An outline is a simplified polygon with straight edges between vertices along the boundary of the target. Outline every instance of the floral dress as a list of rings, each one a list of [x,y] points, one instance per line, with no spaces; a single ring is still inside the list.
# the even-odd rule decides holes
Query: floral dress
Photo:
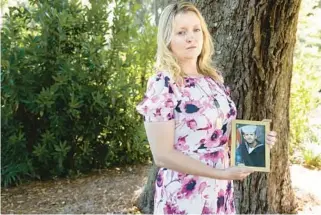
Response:
[[[137,111],[143,115],[146,122],[158,122],[162,121],[175,120],[175,137],[174,148],[180,151],[186,155],[198,160],[205,164],[218,169],[223,169],[229,167],[229,150],[228,141],[231,129],[231,122],[236,116],[236,112],[235,105],[230,98],[228,90],[221,84],[219,84],[209,77],[186,77],[184,86],[178,86],[173,80],[169,72],[158,72],[149,79],[146,92],[143,100],[137,105]],[[235,214],[235,209],[233,195],[233,186],[232,181],[226,180],[219,180],[183,173],[160,167],[155,185],[154,214]]]

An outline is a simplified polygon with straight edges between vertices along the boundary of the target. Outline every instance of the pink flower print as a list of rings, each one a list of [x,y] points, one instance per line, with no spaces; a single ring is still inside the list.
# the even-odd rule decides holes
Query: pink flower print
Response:
[[[222,130],[218,129],[219,130],[215,130],[212,135],[211,138],[212,141],[214,141],[218,139],[222,134]]]
[[[224,191],[221,189],[218,194],[217,201],[217,213],[218,215],[223,208],[224,210],[224,202],[225,200],[224,195]]]
[[[211,210],[212,209],[204,205],[203,209],[201,214],[213,214],[213,211]]]
[[[219,145],[220,143],[220,138],[223,132],[221,131],[223,130],[218,129],[216,130],[212,133],[212,134],[210,138],[211,139],[207,141],[205,145],[207,147],[215,147]]]
[[[202,139],[199,141],[200,142],[195,145],[198,147],[194,152],[198,153],[197,152],[198,150],[207,149],[205,146],[206,139]]]
[[[156,183],[158,187],[161,187],[163,184],[163,173],[164,175],[163,171],[159,171],[159,172],[156,179]]]
[[[152,103],[156,103],[159,99],[159,96],[152,96],[151,99]]]
[[[210,82],[209,87],[211,90],[212,91],[214,91],[215,93],[216,89],[216,85],[212,83],[211,84]]]
[[[225,88],[225,92],[229,97],[231,92],[230,87],[226,86]]]
[[[146,96],[146,93],[143,98],[143,101],[145,101],[150,97]]]
[[[199,112],[200,114],[204,114],[205,111],[212,108],[212,102],[209,102],[209,100],[206,100],[202,102],[202,106],[200,107],[202,107],[200,111]]]
[[[206,161],[210,161],[214,163],[217,163],[220,158],[223,163],[224,155],[224,153],[220,150],[218,151],[213,152],[209,153],[206,153],[200,156],[200,158],[205,160]]]
[[[165,103],[165,107],[172,108],[174,107],[174,101],[173,103],[172,99],[167,99]]]
[[[190,97],[191,95],[189,91],[188,90],[184,90],[182,93],[183,96]]]
[[[199,177],[195,177],[191,178],[185,177],[182,183],[182,188],[178,193],[178,198],[180,199],[182,198],[189,199],[192,195],[195,192],[198,178]]]
[[[206,140],[207,139],[201,139],[198,144],[198,145],[202,146],[203,145],[204,147]]]
[[[211,125],[210,123],[206,125],[206,127],[196,129],[199,130],[207,130],[207,131],[212,129],[212,123]]]
[[[189,135],[187,135],[183,137],[179,137],[178,140],[177,144],[185,144],[186,142],[186,137]]]
[[[155,117],[161,116],[161,108],[156,108],[156,112],[154,114]]]
[[[225,190],[221,189],[220,190],[218,193],[218,198],[220,196],[224,196],[224,191]]]
[[[233,214],[235,211],[235,207],[234,202],[235,201],[231,200],[229,206],[230,204],[230,210]]]
[[[180,173],[179,171],[178,175],[178,179],[181,181],[184,180],[184,179],[187,175],[188,174]]]
[[[148,106],[144,106],[143,109],[144,113],[147,114],[148,110]]]
[[[159,81],[163,75],[161,72],[157,74],[156,81]]]
[[[186,78],[185,81],[185,87],[191,88],[189,87],[195,87],[196,80],[192,78]]]
[[[188,120],[186,123],[188,127],[192,130],[195,130],[197,127],[197,123],[193,118],[192,120]]]
[[[213,126],[212,124],[206,116],[207,124],[206,126],[202,128],[198,128],[197,130],[207,130],[209,133],[209,130],[211,130]]]
[[[230,180],[227,185],[227,187],[226,192],[228,196],[230,196],[232,192],[232,184]]]
[[[164,100],[166,100],[170,99],[171,101],[173,94],[174,93],[167,92],[169,93],[165,93],[163,94]]]
[[[174,114],[172,113],[168,113],[167,116],[168,121],[169,120],[174,119]]]
[[[224,135],[224,137],[223,135],[220,139],[220,146],[226,144],[228,141],[228,137]]]
[[[184,211],[180,211],[177,204],[176,206],[175,204],[170,202],[166,202],[164,209],[163,208],[164,214],[186,214],[186,212]]]
[[[189,149],[189,147],[186,143],[186,137],[189,135],[187,135],[183,137],[179,137],[175,146],[175,148],[181,151],[184,151]]]
[[[236,111],[235,108],[231,107],[228,113],[227,114],[227,118],[231,118],[229,117],[234,116],[236,115]]]
[[[199,186],[198,190],[201,195],[207,186],[207,183],[206,182],[202,182]]]

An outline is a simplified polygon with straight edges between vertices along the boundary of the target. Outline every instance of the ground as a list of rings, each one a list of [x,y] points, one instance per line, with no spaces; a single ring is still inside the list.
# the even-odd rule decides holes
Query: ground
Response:
[[[93,173],[76,179],[59,179],[43,182],[34,182],[11,188],[2,188],[1,191],[1,214],[5,214],[12,213],[17,214],[22,213],[27,214],[38,213],[36,214],[57,213],[79,214],[92,213],[138,213],[137,209],[133,206],[135,197],[138,195],[147,179],[148,165],[137,165],[98,171]],[[293,186],[298,200],[299,206],[298,210],[299,214],[314,213],[321,214],[321,184],[316,182],[321,179],[321,171],[307,169],[299,165],[291,165],[291,171]]]

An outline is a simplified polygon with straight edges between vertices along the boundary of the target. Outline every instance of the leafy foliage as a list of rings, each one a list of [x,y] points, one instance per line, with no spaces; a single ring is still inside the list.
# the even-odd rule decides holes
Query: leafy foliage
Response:
[[[309,166],[317,166],[321,167],[320,156],[321,149],[318,153],[318,149],[311,151],[311,148],[316,148],[314,145],[321,143],[321,125],[318,121],[319,115],[317,112],[317,108],[321,108],[321,96],[320,92],[321,82],[321,73],[320,75],[321,65],[320,61],[321,53],[321,42],[320,38],[321,34],[321,26],[319,22],[321,9],[318,1],[314,0],[308,4],[302,3],[301,5],[298,29],[298,34],[294,60],[294,66],[291,89],[290,112],[291,134],[291,154],[298,154],[297,151],[301,152],[305,163]],[[314,111],[317,114],[310,114]]]
[[[95,0],[84,6],[78,0],[42,0],[40,1],[29,1],[30,7],[11,7],[4,17],[4,24],[1,32],[2,42],[1,86],[2,90],[1,100],[2,106],[1,120],[2,124],[1,138],[2,142],[2,182],[5,186],[19,182],[25,178],[63,176],[70,173],[106,167],[111,165],[146,161],[150,155],[142,127],[136,127],[142,121],[135,110],[135,105],[141,99],[147,72],[151,71],[155,47],[155,29],[150,23],[150,18],[147,13],[143,23],[134,22],[140,6],[130,1]]]

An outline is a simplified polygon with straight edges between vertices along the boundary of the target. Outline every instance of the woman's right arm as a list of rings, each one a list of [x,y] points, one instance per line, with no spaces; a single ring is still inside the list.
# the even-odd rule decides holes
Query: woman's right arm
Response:
[[[244,167],[232,167],[225,169],[216,169],[186,155],[179,151],[175,150],[174,146],[175,130],[175,120],[168,120],[170,121],[158,122],[145,122],[145,127],[148,139],[151,149],[154,160],[157,166],[162,167],[168,168],[179,172],[206,177],[218,179],[223,180],[241,180],[254,171]]]

